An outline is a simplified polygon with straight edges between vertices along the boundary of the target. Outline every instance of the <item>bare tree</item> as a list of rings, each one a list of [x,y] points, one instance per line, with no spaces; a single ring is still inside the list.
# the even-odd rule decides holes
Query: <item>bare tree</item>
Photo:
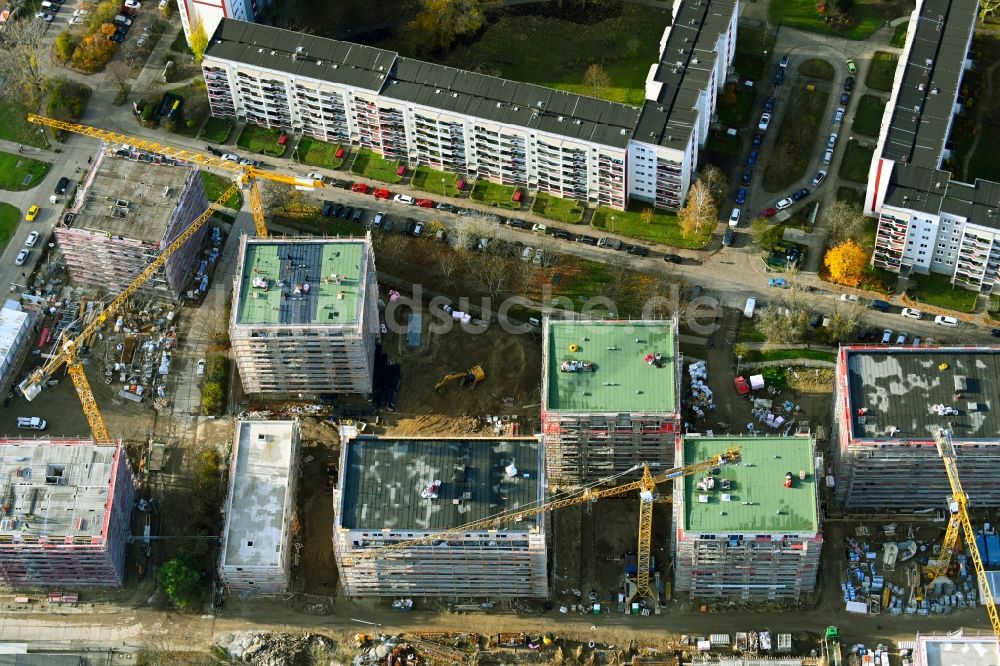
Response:
[[[1000,0],[980,0],[979,20],[984,24],[987,17],[995,14],[1000,7]]]
[[[447,288],[452,286],[455,280],[456,275],[462,263],[461,258],[457,253],[447,248],[438,252],[436,257],[437,269],[442,281],[442,285]]]
[[[106,70],[117,87],[117,94],[123,98],[130,92],[131,69],[129,65],[120,60],[114,60],[106,66]]]
[[[791,308],[786,306],[770,306],[760,311],[755,327],[764,337],[766,342],[773,344],[787,344],[801,341],[808,325],[808,315],[804,310]]]
[[[715,201],[717,206],[723,201],[728,185],[728,179],[720,169],[713,165],[707,165],[701,171],[698,178],[707,188]]]
[[[864,233],[865,221],[860,207],[838,199],[824,211],[824,223],[828,231],[829,246],[837,245],[849,239],[859,239]]]
[[[286,210],[296,199],[297,192],[291,187],[285,184],[275,182],[262,179],[255,180],[255,182],[261,193],[261,199],[265,209],[270,212]]]
[[[495,217],[483,215],[474,215],[459,219],[452,236],[456,249],[463,251],[469,250],[477,244],[479,240],[484,238],[491,243],[498,235],[498,221]]]
[[[373,237],[373,245],[377,264],[379,261],[384,265],[391,265],[401,260],[407,248],[408,244],[406,237],[399,234],[386,234],[378,234]]]
[[[5,80],[4,90],[13,99],[18,99],[31,110],[37,109],[50,83],[41,62],[41,54],[45,53],[44,38],[48,23],[38,20],[23,20],[18,22],[15,29],[9,29],[4,31],[0,40],[4,53],[0,61],[0,78]]]
[[[601,90],[611,85],[611,77],[601,64],[594,63],[589,65],[584,75],[584,85],[592,88],[596,98]]]
[[[826,332],[827,338],[831,344],[837,344],[854,339],[859,327],[866,309],[859,301],[851,303],[838,305],[830,316]]]
[[[688,192],[687,200],[678,215],[680,228],[683,236],[690,237],[701,235],[706,227],[714,226],[718,217],[718,208],[710,189],[699,179],[694,182]]]

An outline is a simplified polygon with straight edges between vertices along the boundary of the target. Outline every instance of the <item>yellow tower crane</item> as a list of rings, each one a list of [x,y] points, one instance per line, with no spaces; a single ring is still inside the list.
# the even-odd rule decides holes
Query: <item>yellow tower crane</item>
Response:
[[[574,492],[569,496],[523,509],[515,509],[499,513],[487,518],[436,532],[427,536],[374,547],[352,553],[344,559],[347,564],[380,557],[386,553],[428,544],[471,531],[484,530],[493,531],[543,513],[604,498],[620,496],[635,490],[639,491],[640,502],[637,559],[636,589],[630,600],[644,597],[653,600],[659,609],[658,599],[650,591],[650,569],[654,495],[658,484],[674,479],[681,478],[729,464],[738,463],[741,459],[741,447],[737,446],[704,460],[675,468],[653,475],[647,465],[637,466],[629,472],[642,468],[642,479],[605,487],[590,487]]]

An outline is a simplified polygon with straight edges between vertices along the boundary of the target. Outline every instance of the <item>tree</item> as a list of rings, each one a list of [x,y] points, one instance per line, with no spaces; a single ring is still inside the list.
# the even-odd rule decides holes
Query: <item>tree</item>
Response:
[[[752,221],[750,226],[752,242],[763,250],[770,250],[771,248],[765,246],[766,241],[767,242],[772,225],[764,218],[757,218]]]
[[[109,74],[117,87],[117,94],[123,98],[127,95],[131,87],[129,82],[131,78],[131,70],[128,65],[120,61],[116,61],[109,64],[106,70]]]
[[[69,61],[80,41],[80,37],[70,31],[66,30],[57,35],[53,47],[53,53],[58,60],[64,63]]]
[[[640,214],[640,218],[644,224],[649,225],[652,221],[654,217],[654,212],[652,208],[646,207]]]
[[[12,24],[3,34],[3,56],[0,60],[0,77],[4,82],[4,91],[8,97],[19,100],[25,107],[34,111],[42,99],[50,81],[39,55],[44,53],[44,36],[47,25],[44,21],[32,19],[17,22],[15,30]]]
[[[460,36],[471,34],[479,30],[483,23],[484,16],[478,0],[423,0],[423,8],[413,22],[413,26],[427,34],[438,48],[447,48]]]
[[[583,80],[583,84],[593,89],[594,96],[597,97],[601,89],[611,86],[611,78],[607,71],[599,64],[593,63],[586,69]]]
[[[191,565],[186,558],[174,558],[164,563],[157,572],[157,580],[169,600],[177,607],[183,609],[190,605],[196,598],[199,591],[199,584],[201,580],[201,573]]]
[[[90,22],[89,24],[91,33],[98,32],[103,24],[114,24],[114,18],[118,13],[119,3],[115,0],[105,0],[95,6],[90,13]]]
[[[777,306],[773,306],[762,309],[755,317],[757,321],[755,327],[764,336],[766,343],[777,344],[786,344],[799,342],[803,337],[808,325],[808,315],[803,310]]]
[[[202,413],[206,415],[217,415],[221,413],[224,403],[225,398],[222,386],[216,382],[205,382],[202,388],[201,404]]]
[[[707,187],[715,202],[717,207],[721,204],[728,188],[728,179],[720,169],[713,165],[707,165],[700,173],[698,179]]]
[[[987,17],[995,14],[1000,7],[1000,0],[980,0],[980,7],[979,16],[980,22],[985,23]]]
[[[189,38],[189,42],[194,58],[196,64],[201,64],[206,49],[208,45],[208,38],[205,30],[203,21],[199,18],[192,23]]]
[[[739,364],[749,355],[749,346],[745,343],[737,343],[733,345],[732,350],[734,355],[737,359],[737,373],[739,373]]]
[[[627,40],[626,45],[626,49],[629,55],[633,58],[637,56],[644,45],[644,42],[638,38],[632,37]],[[995,0],[999,2],[1000,0]]]
[[[382,262],[383,265],[390,266],[401,260],[407,248],[407,240],[402,234],[379,234],[374,237],[374,247],[376,262]]]
[[[438,273],[440,274],[443,286],[447,288],[453,286],[456,274],[459,268],[461,263],[459,255],[455,252],[449,249],[445,249],[438,252],[436,257]]]
[[[829,245],[835,245],[850,239],[860,239],[864,233],[865,221],[860,207],[841,200],[837,200],[825,210],[823,220],[828,232]]]
[[[268,211],[284,211],[297,201],[297,191],[285,184],[278,183],[262,179],[257,179],[255,184],[259,189],[264,208]]]
[[[836,308],[830,317],[829,323],[825,330],[829,341],[833,344],[853,340],[859,327],[866,308],[858,302],[842,307]]]
[[[691,185],[684,207],[679,211],[678,216],[681,233],[684,238],[692,238],[701,235],[705,227],[713,225],[717,222],[718,214],[718,209],[710,190],[699,178]]]
[[[861,277],[868,261],[868,254],[863,247],[853,240],[847,240],[828,250],[824,258],[824,264],[829,270],[832,279],[836,282],[850,286],[857,286],[860,282]]]

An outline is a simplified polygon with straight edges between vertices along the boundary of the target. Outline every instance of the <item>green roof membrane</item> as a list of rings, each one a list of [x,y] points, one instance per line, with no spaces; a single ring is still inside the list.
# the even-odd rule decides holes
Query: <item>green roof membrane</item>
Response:
[[[264,242],[248,241],[242,268],[237,324],[282,325],[349,325],[357,322],[362,266],[366,244],[358,241],[299,242],[289,241]]]
[[[548,380],[546,409],[554,411],[585,412],[651,412],[676,413],[675,376],[676,370],[674,322],[564,322],[550,321],[548,328]],[[576,361],[590,364],[592,371],[564,372],[564,363]],[[661,357],[659,367],[646,361],[646,356],[659,353]],[[570,351],[573,344],[579,347],[578,351]]]
[[[697,474],[684,478],[684,530],[696,533],[793,533],[814,532],[818,530],[816,487],[812,440],[808,437],[685,437],[683,447],[683,464],[689,464],[706,459],[733,446],[742,446],[742,459],[740,463],[721,467],[714,488],[706,491],[698,488],[698,483],[707,475]],[[792,488],[784,487],[785,477],[789,471],[793,476]],[[721,488],[723,478],[732,481],[732,488],[726,491]],[[799,478],[800,471],[806,471],[805,481]],[[699,496],[707,496],[708,502],[699,502]],[[723,501],[723,494],[729,494],[729,501]]]

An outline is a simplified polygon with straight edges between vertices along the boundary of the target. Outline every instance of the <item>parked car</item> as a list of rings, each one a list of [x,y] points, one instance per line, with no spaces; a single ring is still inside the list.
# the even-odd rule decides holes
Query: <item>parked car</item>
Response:
[[[469,209],[463,208],[459,208],[455,211],[458,216],[468,216],[475,215],[476,211]]]
[[[542,224],[538,223],[534,223],[532,227],[532,232],[538,233],[542,233],[544,234],[547,230],[547,225]]]
[[[29,248],[33,247],[36,243],[39,237],[39,231],[31,231],[27,237],[25,243],[25,247]]]
[[[882,344],[889,344],[891,341],[893,336],[893,332],[889,329],[885,329],[882,336],[881,341]]]
[[[29,222],[35,221],[40,211],[39,205],[31,205],[28,210],[25,216],[25,220]]]
[[[787,287],[787,283],[784,278],[777,277],[773,277],[768,279],[768,286],[772,287],[783,288]]]
[[[741,214],[741,208],[733,208],[728,222],[730,227],[734,227],[738,226]]]
[[[891,305],[886,301],[878,299],[873,299],[869,306],[870,308],[884,313],[889,311]]]
[[[774,85],[780,85],[783,83],[785,76],[785,69],[780,67],[776,71],[773,81]]]
[[[752,145],[754,149],[758,149],[761,147],[763,139],[763,134],[758,133],[754,136]]]
[[[19,266],[23,265],[26,261],[29,254],[29,250],[25,249],[20,250],[15,259],[15,265]]]
[[[849,58],[844,61],[847,66],[848,70],[851,74],[857,74],[857,67],[852,59]]]
[[[206,359],[201,359],[197,361],[196,370],[196,376],[203,376],[205,372]]]
[[[907,339],[907,334],[903,332],[899,333],[895,341],[896,345],[902,345],[906,343]]]
[[[827,145],[827,149],[832,149],[835,147],[838,137],[838,133],[831,133],[828,138]]]
[[[776,205],[776,210],[783,210],[789,207],[794,203],[792,199],[787,197],[778,201]]]
[[[393,197],[393,201],[403,204],[408,205],[412,205],[416,203],[416,200],[412,196],[404,194],[398,194]]]
[[[841,124],[842,121],[846,112],[845,108],[840,107],[836,109],[833,122],[837,125]]]
[[[624,244],[619,240],[614,238],[608,237],[604,237],[599,239],[597,245],[601,247],[606,247],[610,249],[619,250],[624,249]]]
[[[566,240],[570,239],[572,236],[567,230],[556,228],[552,233],[552,237],[559,239]]]
[[[769,207],[764,209],[760,212],[759,216],[766,219],[773,217],[778,213],[777,208],[773,207]]]
[[[368,192],[370,188],[366,183],[356,182],[350,185],[350,189],[355,192],[361,193],[363,194]]]
[[[35,15],[35,17],[43,20],[47,22],[51,22],[54,20],[54,16],[50,13],[38,11]]]
[[[321,211],[321,215],[325,217],[329,217],[333,211],[335,206],[333,202],[328,201],[324,201],[323,206]]]
[[[908,308],[903,308],[900,314],[904,317],[918,320],[922,319],[922,312],[919,310],[914,308],[910,308],[906,307]]]
[[[800,201],[810,194],[810,190],[807,188],[801,188],[792,194],[792,199],[797,202]]]
[[[779,64],[779,67],[783,68],[787,68],[787,67],[789,63],[789,56],[790,55],[786,54],[781,57]]]
[[[233,162],[238,163],[239,159],[237,155],[230,153],[223,153],[220,157],[224,160]]]
[[[47,426],[47,421],[39,417],[17,417],[17,427],[22,429],[45,430]]]
[[[436,207],[437,211],[438,210],[455,213],[457,207],[452,204],[448,203],[439,203]]]
[[[351,217],[352,222],[360,223],[362,222],[362,218],[365,212],[366,212],[364,208],[359,207],[353,210]]]
[[[262,164],[259,161],[248,158],[241,158],[238,160],[238,164],[246,166],[258,167]],[[143,37],[136,41],[136,45],[141,45],[141,43],[145,37]]]
[[[525,221],[520,219],[512,218],[509,225],[514,228],[521,229],[525,229],[528,227],[528,223]]]
[[[318,181],[321,183],[325,183],[325,177],[321,174],[314,172],[312,172],[306,175],[309,180]]]
[[[426,198],[422,198],[417,200],[416,205],[423,208],[432,208],[436,205],[433,200]]]
[[[770,113],[773,111],[775,103],[775,96],[770,96],[765,100],[764,111]]]
[[[124,5],[128,8],[137,10],[141,8],[141,3],[137,0],[125,0]]]
[[[414,237],[420,237],[424,228],[424,223],[418,220],[414,226],[411,232]]]
[[[681,256],[674,254],[668,253],[664,255],[664,260],[667,262],[677,264],[681,264],[683,260]]]
[[[840,295],[840,300],[843,302],[858,302],[860,297],[856,296],[858,295],[845,293]]]
[[[727,247],[731,246],[734,238],[734,233],[732,228],[728,228],[725,233],[722,240],[723,246]]]
[[[115,16],[113,20],[116,25],[123,26],[132,26],[132,19],[120,14]]]
[[[343,219],[350,219],[354,212],[354,208],[349,206],[345,206],[338,214],[338,218]]]
[[[811,179],[811,184],[813,187],[817,187],[824,181],[828,174],[827,170],[819,170],[814,176],[812,180]]]
[[[832,161],[833,153],[833,149],[827,149],[824,153],[822,160],[823,165],[829,165]]]
[[[533,254],[534,256],[535,249],[527,246],[522,249],[521,256],[522,261],[528,262],[531,261]]]
[[[66,177],[61,177],[58,181],[56,185],[54,190],[55,194],[60,195],[65,194],[70,183],[70,180]]]
[[[592,236],[582,234],[575,236],[575,241],[581,243],[589,245],[594,246],[598,245],[598,239]]]
[[[991,329],[990,334],[991,336],[996,337],[1000,337],[1000,328],[993,328],[995,329]]]
[[[739,205],[745,204],[748,192],[747,187],[740,187],[737,192],[736,197],[736,203]]]
[[[768,128],[771,117],[770,113],[764,112],[759,120],[758,127],[759,131],[766,132]]]
[[[845,92],[841,94],[840,98],[839,103],[846,106],[849,102],[850,98],[850,94],[849,92]]]
[[[626,248],[626,252],[629,254],[646,257],[649,253],[648,247],[637,245],[630,245]]]
[[[749,167],[755,167],[758,159],[759,151],[757,150],[752,150],[749,154],[747,163]]]
[[[385,212],[377,212],[374,217],[372,225],[376,228],[381,228],[385,217]]]
[[[375,198],[382,199],[390,199],[391,195],[390,191],[386,188],[376,188],[372,190],[372,194]]]
[[[937,315],[934,320],[935,324],[950,327],[956,327],[959,325],[959,321],[953,317],[941,315]]]
[[[850,76],[845,79],[843,87],[844,92],[850,93],[853,89],[855,82],[854,76]]]
[[[753,174],[753,167],[747,167],[744,172],[741,181],[742,184],[748,186],[751,182]]]

